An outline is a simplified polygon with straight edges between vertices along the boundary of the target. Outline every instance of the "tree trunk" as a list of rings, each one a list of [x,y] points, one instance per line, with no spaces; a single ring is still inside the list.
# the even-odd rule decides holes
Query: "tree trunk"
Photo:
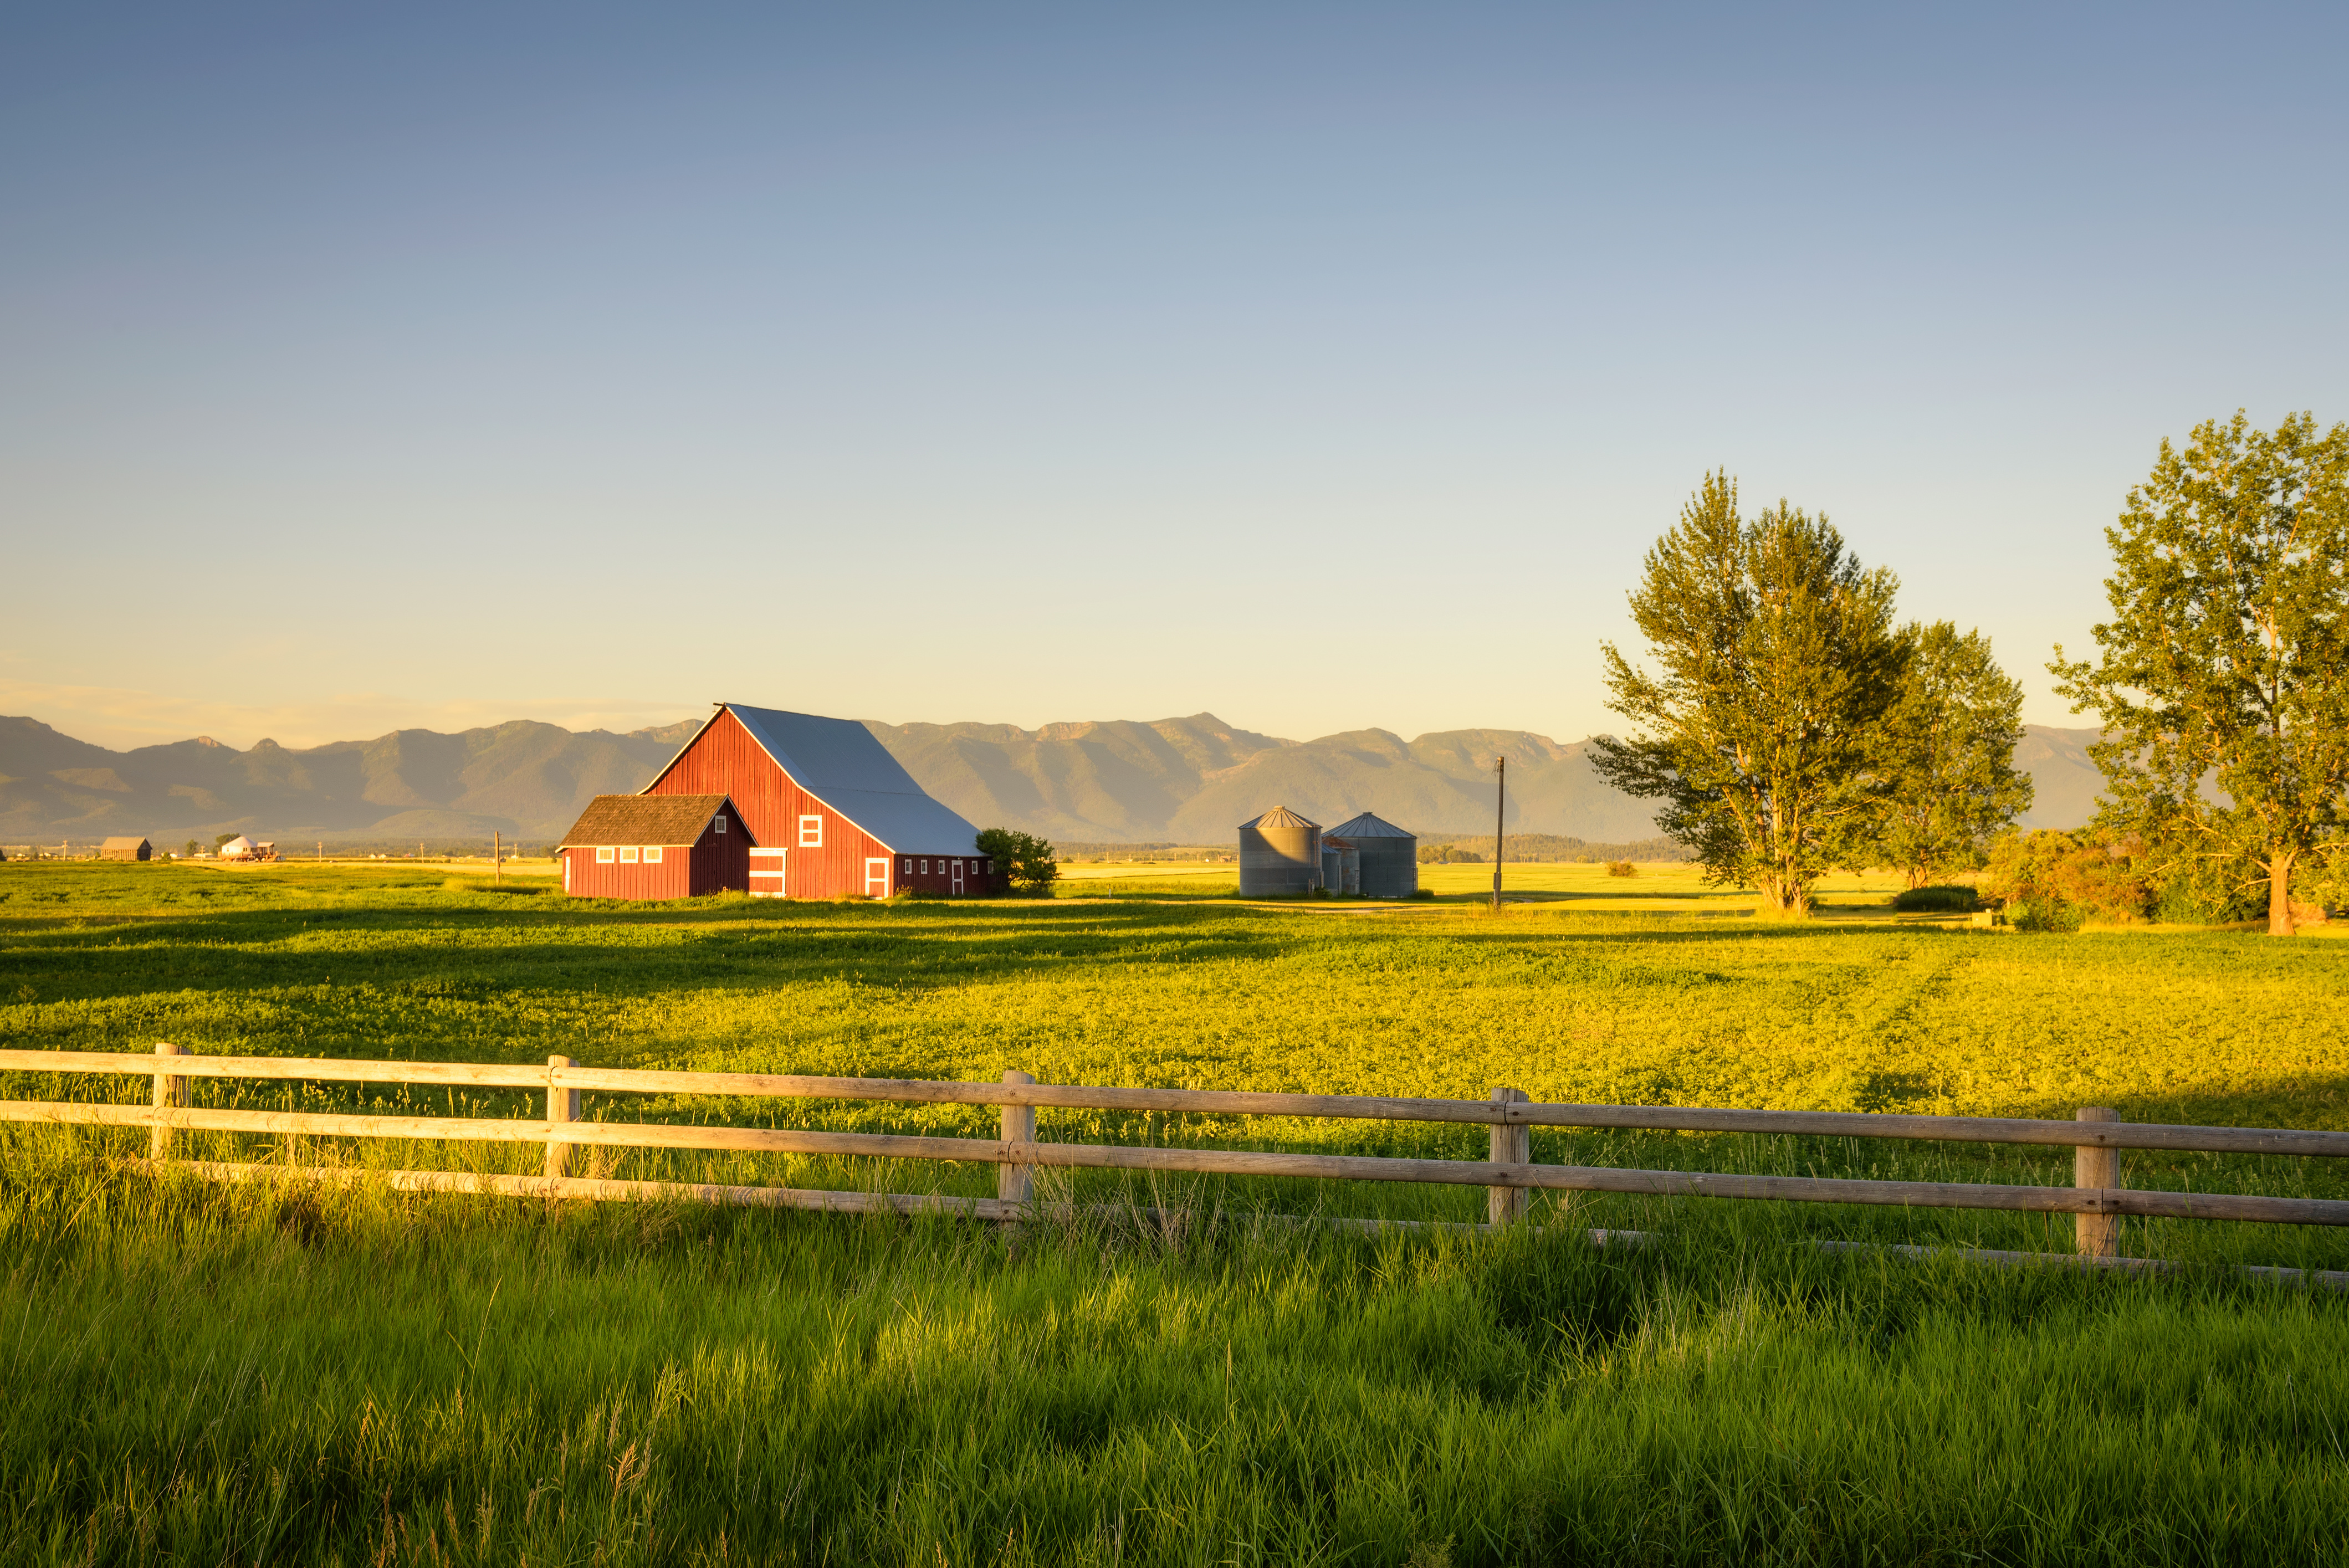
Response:
[[[2291,853],[2280,851],[2272,854],[2269,861],[2270,883],[2269,932],[2271,936],[2291,936],[2294,932],[2289,896],[2290,875],[2294,858]]]

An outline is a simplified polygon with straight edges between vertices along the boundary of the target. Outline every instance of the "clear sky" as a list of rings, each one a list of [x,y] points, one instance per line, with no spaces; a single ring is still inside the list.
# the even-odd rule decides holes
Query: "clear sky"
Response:
[[[1904,614],[1985,628],[2040,722],[2077,723],[2046,693],[2049,645],[2083,645],[2102,605],[2106,526],[2164,438],[2234,409],[2349,419],[2349,8],[1477,6],[12,6],[0,31],[0,707],[118,747],[195,734],[296,744],[519,717],[624,727],[697,714],[719,698],[898,722],[1152,718],[1202,710],[1276,735],[1504,726],[1573,738],[1606,727],[1598,644],[1622,636],[1640,556],[1710,466],[1834,519],[1863,559],[1899,573]]]

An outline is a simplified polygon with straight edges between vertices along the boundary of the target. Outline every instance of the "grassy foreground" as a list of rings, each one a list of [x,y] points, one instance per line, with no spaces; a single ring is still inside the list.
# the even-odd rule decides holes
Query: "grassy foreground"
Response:
[[[2230,1260],[2349,1266],[2338,1237],[2282,1228],[2133,1224],[2128,1249],[2190,1265],[2161,1281],[1819,1253],[1820,1236],[2060,1247],[2064,1226],[2026,1219],[1613,1200],[1544,1211],[1520,1233],[1347,1236],[1269,1223],[1268,1211],[1473,1218],[1478,1192],[1217,1182],[1090,1191],[1185,1209],[1185,1223],[1033,1226],[1015,1240],[975,1227],[641,1205],[574,1207],[155,1180],[124,1161],[135,1136],[13,1129],[0,1147],[0,1562],[1999,1562],[2332,1561],[2349,1550],[2349,1303],[2231,1276]],[[1472,1094],[1511,1082],[1540,1098],[2046,1113],[2109,1102],[2133,1119],[2344,1125],[2344,946],[2219,934],[2017,937],[1856,920],[1795,926],[1575,908],[1252,909],[1225,900],[793,907],[718,900],[650,910],[488,892],[428,872],[0,867],[0,1044],[543,1061],[995,1077],[1007,1065],[1061,1080]],[[1536,1138],[1537,1160],[2062,1181],[2064,1161],[2045,1151],[1556,1133]],[[1143,1122],[1070,1115],[1043,1134],[1473,1155],[1476,1130]],[[631,1154],[616,1172],[986,1191],[992,1170],[721,1160],[670,1167]],[[983,1131],[985,1113],[867,1107],[670,1106],[611,1096],[589,1114]],[[2131,1160],[2131,1183],[2349,1195],[2318,1161]],[[326,1146],[233,1150],[307,1163],[526,1163],[528,1152]],[[18,1075],[9,1094],[135,1096],[130,1086]],[[1655,1245],[1598,1250],[1576,1238],[1591,1222],[1652,1231]]]

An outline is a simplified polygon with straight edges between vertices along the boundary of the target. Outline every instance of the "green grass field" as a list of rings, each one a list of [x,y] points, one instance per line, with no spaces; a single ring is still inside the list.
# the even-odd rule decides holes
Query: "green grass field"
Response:
[[[2069,1219],[1609,1198],[1541,1204],[1518,1233],[1350,1235],[1273,1223],[1271,1213],[1476,1219],[1475,1190],[1087,1177],[1051,1191],[1183,1211],[1180,1224],[1030,1225],[1017,1239],[958,1222],[212,1186],[141,1171],[133,1130],[0,1129],[0,1562],[2077,1562],[2336,1561],[2349,1547],[2349,1302],[2233,1276],[2235,1261],[2349,1268],[2349,1244],[2325,1230],[2130,1221],[2127,1250],[2188,1265],[2161,1280],[1819,1252],[1819,1238],[2063,1249]],[[2349,946],[2222,932],[2013,935],[1891,916],[1888,884],[1837,885],[1811,923],[1758,923],[1681,868],[1506,867],[1509,906],[1483,910],[1490,867],[1427,868],[1433,903],[1247,904],[1207,886],[1230,868],[1081,868],[1106,896],[988,903],[622,905],[487,888],[442,866],[261,868],[0,866],[0,1045],[377,1057],[991,1078],[1475,1096],[1509,1083],[1541,1099],[2055,1115],[2108,1103],[2131,1119],[2349,1127]],[[2062,1151],[1887,1142],[1540,1131],[1536,1159],[1655,1167],[2068,1182]],[[1475,1157],[1482,1130],[1044,1113],[1041,1136]],[[981,1193],[993,1168],[628,1152],[611,1174]],[[666,1101],[591,1095],[588,1115],[986,1134],[992,1113],[946,1108]],[[202,1138],[192,1151],[295,1162],[528,1169],[531,1150]],[[2130,1184],[2349,1197],[2323,1161],[2136,1155]],[[525,1113],[528,1097],[254,1086],[238,1103]],[[145,1084],[16,1074],[16,1097],[141,1099]],[[1652,1246],[1597,1250],[1577,1238],[1589,1224],[1651,1232]]]

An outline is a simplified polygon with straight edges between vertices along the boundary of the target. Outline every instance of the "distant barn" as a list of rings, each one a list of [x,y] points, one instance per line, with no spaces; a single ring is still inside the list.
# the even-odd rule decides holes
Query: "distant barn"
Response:
[[[152,847],[145,837],[108,837],[100,846],[99,859],[113,861],[148,861],[152,858]]]
[[[689,897],[728,890],[746,891],[755,837],[745,829],[732,802],[723,794],[605,795],[595,797],[559,847],[564,892],[574,896],[658,900]]]
[[[735,800],[759,844],[750,860],[750,888],[754,896],[823,899],[843,896],[885,897],[909,889],[958,897],[994,891],[994,868],[977,852],[977,828],[927,794],[861,722],[722,703],[644,793],[648,796],[723,791]]]

